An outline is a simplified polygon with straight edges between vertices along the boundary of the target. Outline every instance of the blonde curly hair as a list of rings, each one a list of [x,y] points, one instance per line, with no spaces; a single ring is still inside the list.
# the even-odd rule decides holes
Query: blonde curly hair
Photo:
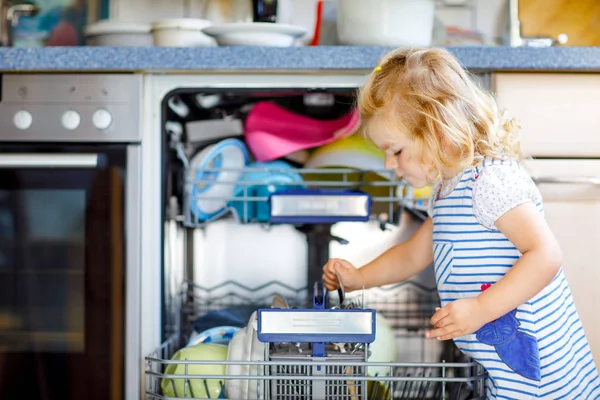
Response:
[[[462,67],[453,55],[444,49],[436,48],[420,49],[398,49],[387,54],[371,74],[366,84],[359,92],[358,105],[364,132],[369,137],[369,122],[374,116],[384,115],[392,123],[397,123],[422,150],[426,150],[433,160],[432,172],[438,174],[445,168],[468,167],[476,164],[486,157],[501,159],[522,159],[518,134],[519,127],[515,120],[506,118],[499,111],[495,100],[492,95],[482,90]]]

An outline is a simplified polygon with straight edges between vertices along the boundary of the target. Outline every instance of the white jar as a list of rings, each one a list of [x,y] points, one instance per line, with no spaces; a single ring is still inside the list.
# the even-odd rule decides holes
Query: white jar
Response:
[[[337,9],[337,31],[340,44],[349,45],[368,45],[399,47],[427,47],[431,45],[435,8],[435,0],[338,0]]]
[[[202,29],[212,25],[212,22],[208,20],[191,18],[174,18],[153,22],[151,30],[155,46],[188,47],[216,46],[214,39],[202,33]]]

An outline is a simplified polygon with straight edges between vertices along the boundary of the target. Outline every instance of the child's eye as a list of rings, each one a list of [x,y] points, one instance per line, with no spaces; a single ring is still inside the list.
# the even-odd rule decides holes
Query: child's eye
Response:
[[[399,150],[394,153],[395,156],[398,156],[402,153],[402,149]]]

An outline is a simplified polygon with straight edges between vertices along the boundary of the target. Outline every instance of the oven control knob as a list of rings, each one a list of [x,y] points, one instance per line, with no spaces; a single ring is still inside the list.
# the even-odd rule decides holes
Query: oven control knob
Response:
[[[107,110],[103,109],[98,109],[93,115],[92,120],[93,124],[97,129],[104,130],[108,128],[112,123],[112,116]]]
[[[31,113],[28,111],[24,110],[20,110],[15,113],[15,114],[13,118],[13,122],[15,126],[19,129],[23,130],[27,129],[31,126],[33,121],[33,117]]]
[[[73,130],[77,128],[79,125],[81,121],[81,116],[77,112],[73,110],[70,110],[65,112],[62,116],[61,120],[62,124],[65,128],[69,130]]]

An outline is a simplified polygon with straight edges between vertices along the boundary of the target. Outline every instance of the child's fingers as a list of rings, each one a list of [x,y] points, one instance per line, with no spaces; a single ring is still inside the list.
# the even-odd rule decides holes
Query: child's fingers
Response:
[[[336,276],[331,265],[330,266],[331,262],[330,260],[323,268],[322,280],[327,290],[333,290],[337,289],[338,285],[338,281]]]
[[[354,266],[349,262],[345,260],[339,259],[335,259],[334,266],[334,267],[338,273],[342,273],[340,274],[346,273],[348,269],[354,269]]]
[[[327,290],[329,291],[333,291],[337,289],[337,287],[332,284],[332,283],[324,281],[324,285]]]
[[[441,320],[449,315],[448,311],[444,308],[436,308],[436,311],[430,320],[431,324],[435,326]]]
[[[327,290],[331,291],[335,290],[339,287],[339,283],[337,279],[331,279],[324,276],[322,278],[324,284],[327,289]]]
[[[334,266],[335,260],[329,260],[325,266],[323,268],[323,275],[330,279],[331,280],[336,279],[335,271]]]
[[[344,260],[338,259],[330,259],[324,267],[323,269],[325,274],[332,279],[336,279],[338,275],[344,276],[346,273],[348,266],[352,267],[352,264]]]
[[[327,284],[336,284],[337,286],[337,278],[329,276],[330,275],[323,274],[322,277],[323,282]]]
[[[338,289],[339,285],[338,278],[345,286],[352,278],[352,274],[355,270],[354,266],[346,260],[338,259],[330,259],[323,268],[322,279],[325,285],[328,290],[333,290]]]
[[[426,332],[426,338],[436,338],[439,340],[447,340],[456,337],[460,336],[460,331],[455,324],[451,324],[444,327],[430,330]]]

